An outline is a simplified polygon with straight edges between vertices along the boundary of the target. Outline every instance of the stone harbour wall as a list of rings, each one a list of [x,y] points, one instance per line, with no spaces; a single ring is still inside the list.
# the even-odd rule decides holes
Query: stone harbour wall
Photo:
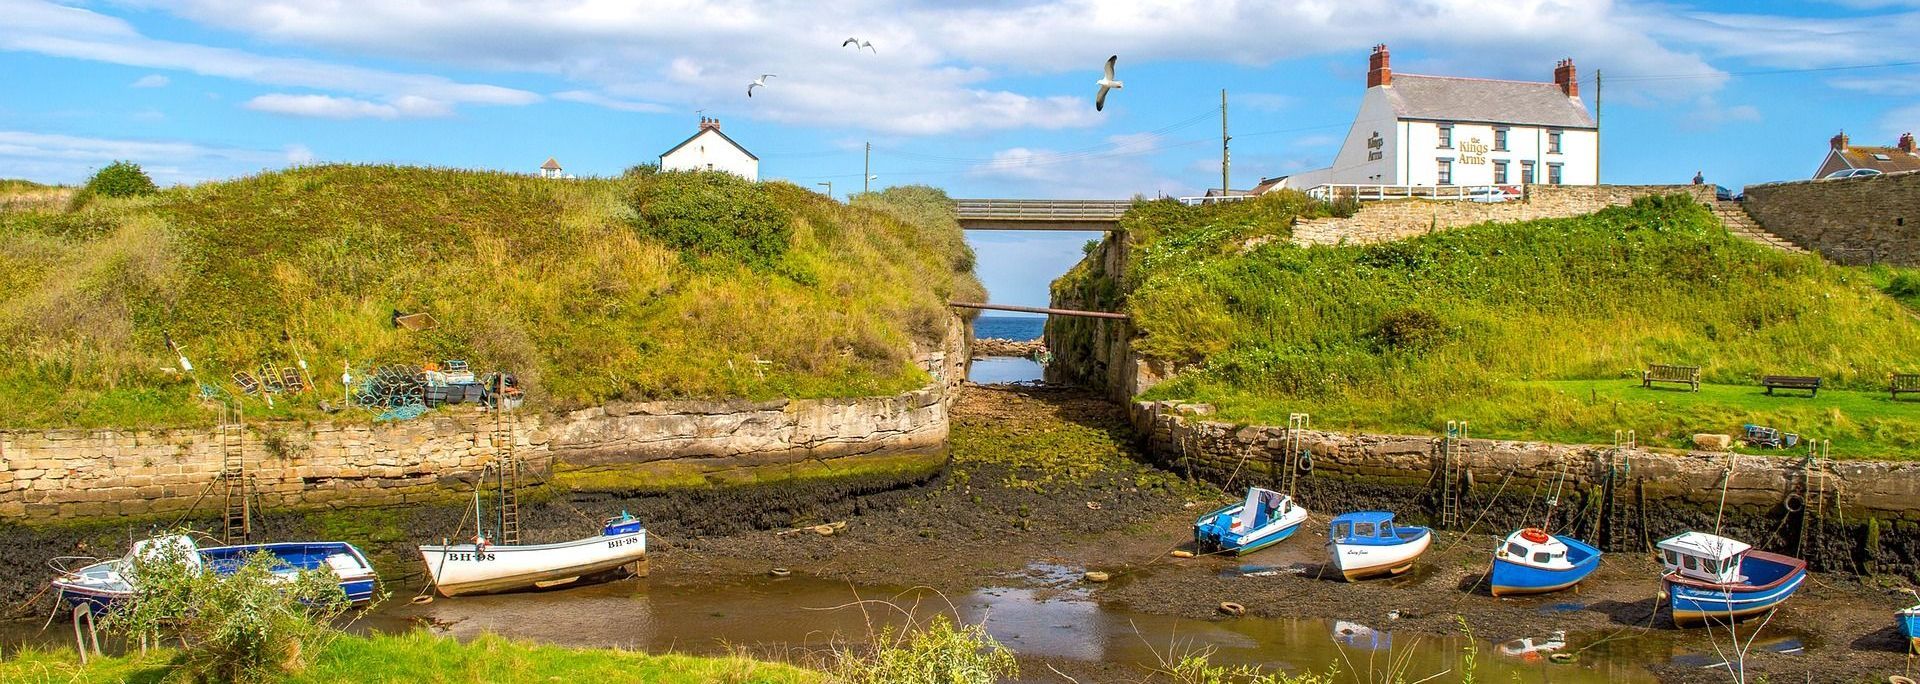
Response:
[[[1714,530],[1764,548],[1806,558],[1818,569],[1853,572],[1897,572],[1920,577],[1920,462],[1822,461],[1810,467],[1804,457],[1657,451],[1637,448],[1476,439],[1457,440],[1450,460],[1445,439],[1429,436],[1362,434],[1232,424],[1209,419],[1208,406],[1173,402],[1135,402],[1130,414],[1158,465],[1234,490],[1252,485],[1289,489],[1311,510],[1323,514],[1362,509],[1394,510],[1406,522],[1439,524],[1447,491],[1458,493],[1457,517],[1449,527],[1492,536],[1546,523],[1613,551],[1644,552],[1653,542],[1687,530]],[[1549,511],[1545,501],[1557,490],[1559,504]]]
[[[1882,263],[1911,266],[1920,264],[1920,171],[1841,179],[1820,179],[1747,186],[1743,206],[1765,230],[1814,250],[1836,263],[1855,265]]]
[[[1616,185],[1578,186],[1527,185],[1524,199],[1495,203],[1410,199],[1363,202],[1360,210],[1353,217],[1316,219],[1297,223],[1293,228],[1293,243],[1304,245],[1329,244],[1365,244],[1400,240],[1438,230],[1487,222],[1509,222],[1585,215],[1608,207],[1625,205],[1640,197],[1674,194],[1686,194],[1711,207],[1714,198],[1712,185]]]
[[[265,423],[246,426],[239,437],[240,453],[260,505],[268,507],[329,507],[400,504],[458,497],[451,479],[468,478],[508,449],[536,471],[614,469],[641,474],[633,483],[644,487],[649,472],[677,477],[809,461],[840,463],[870,455],[921,453],[935,459],[945,452],[951,389],[964,379],[966,353],[963,326],[955,319],[941,348],[915,354],[934,379],[925,387],[896,396],[807,400],[617,402],[561,414],[511,413],[504,422],[476,408],[444,409],[410,421],[372,424],[320,423]],[[0,520],[28,522],[215,511],[224,503],[221,472],[228,451],[219,428],[190,429],[0,431]]]

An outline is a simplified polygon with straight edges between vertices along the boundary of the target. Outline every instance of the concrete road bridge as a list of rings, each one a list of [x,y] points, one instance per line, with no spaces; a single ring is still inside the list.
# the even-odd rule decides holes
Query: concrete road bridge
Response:
[[[1132,200],[1021,200],[999,199],[957,199],[956,203],[959,224],[965,230],[1099,231],[1114,231],[1119,229],[1119,219],[1132,205]]]

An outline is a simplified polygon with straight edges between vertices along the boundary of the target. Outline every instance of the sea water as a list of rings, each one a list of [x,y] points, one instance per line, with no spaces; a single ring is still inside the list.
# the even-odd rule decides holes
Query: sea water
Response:
[[[984,339],[989,338],[1022,341],[1035,340],[1041,338],[1046,318],[1042,316],[1015,316],[983,315],[974,320],[974,339]]]

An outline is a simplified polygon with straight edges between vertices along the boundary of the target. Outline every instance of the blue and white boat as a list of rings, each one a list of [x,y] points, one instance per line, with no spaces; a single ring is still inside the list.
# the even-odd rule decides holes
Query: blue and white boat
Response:
[[[1348,581],[1405,573],[1431,544],[1433,534],[1428,528],[1413,526],[1399,527],[1394,524],[1394,513],[1379,511],[1364,511],[1338,515],[1331,521],[1328,542],[1332,565]]]
[[[1675,624],[1682,627],[1702,625],[1710,621],[1729,622],[1770,611],[1793,595],[1806,578],[1806,564],[1803,560],[1752,549],[1748,544],[1715,535],[1697,532],[1688,532],[1657,543],[1667,573],[1662,580]]]
[[[1309,516],[1308,511],[1294,503],[1290,497],[1264,488],[1250,487],[1244,501],[1203,515],[1195,524],[1195,541],[1199,552],[1230,551],[1238,555],[1249,554],[1287,539],[1300,529]]]
[[[1907,638],[1910,653],[1920,654],[1920,603],[1914,606],[1900,611],[1896,614],[1902,634]]]
[[[377,575],[363,553],[351,544],[340,542],[306,542],[232,545],[202,549],[186,535],[166,535],[136,542],[125,557],[92,563],[73,571],[63,571],[51,582],[61,600],[74,609],[87,604],[96,612],[104,612],[135,595],[137,580],[133,573],[137,559],[156,560],[175,556],[197,570],[208,570],[223,575],[231,574],[250,556],[260,553],[272,554],[279,562],[275,564],[275,574],[289,577],[303,570],[327,569],[339,578],[341,588],[354,605],[364,604],[372,598],[377,582]]]
[[[1526,528],[1511,533],[1494,553],[1491,575],[1491,592],[1495,597],[1555,592],[1571,587],[1584,579],[1598,567],[1602,552],[1591,546],[1572,538],[1550,534],[1538,528]]]

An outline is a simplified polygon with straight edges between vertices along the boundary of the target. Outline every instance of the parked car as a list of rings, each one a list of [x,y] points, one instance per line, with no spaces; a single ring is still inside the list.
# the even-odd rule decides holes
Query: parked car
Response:
[[[1469,201],[1487,203],[1505,202],[1519,198],[1520,194],[1516,188],[1510,188],[1506,186],[1498,186],[1486,187],[1470,187],[1466,192],[1466,197]]]
[[[1722,201],[1735,201],[1738,197],[1730,188],[1715,184],[1714,189],[1716,199]]]
[[[1832,179],[1881,175],[1881,171],[1875,169],[1861,168],[1843,169],[1828,174],[1825,178]]]

